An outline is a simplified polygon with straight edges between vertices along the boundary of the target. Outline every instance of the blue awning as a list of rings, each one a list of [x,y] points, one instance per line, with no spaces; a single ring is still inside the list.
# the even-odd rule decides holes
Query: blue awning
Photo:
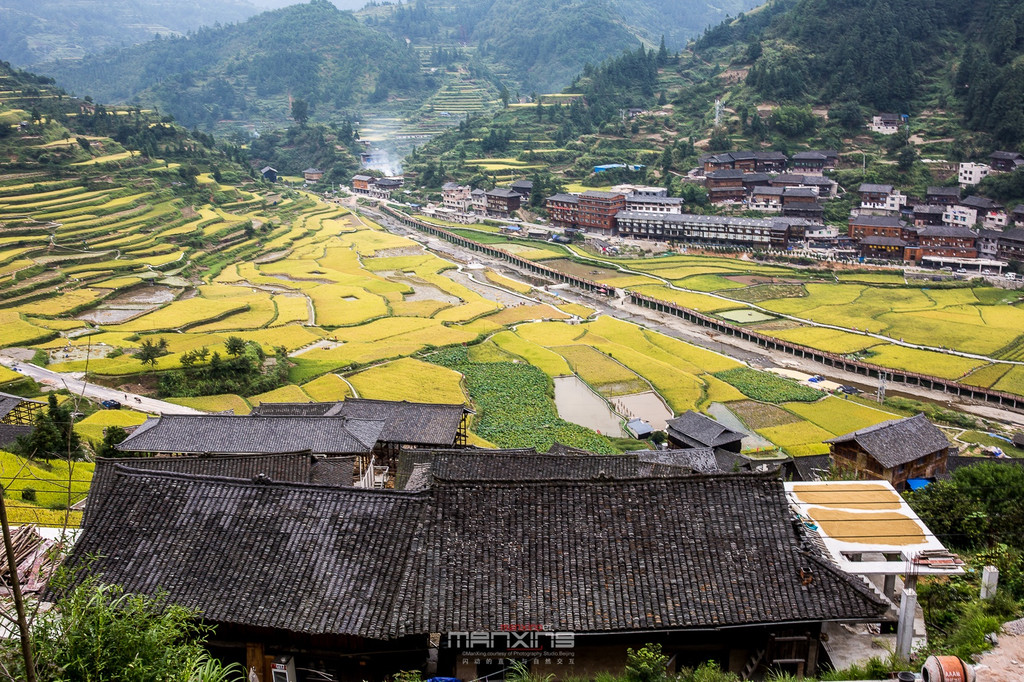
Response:
[[[913,491],[919,490],[927,486],[931,482],[929,479],[917,478],[909,479],[908,478],[907,483],[908,487]]]

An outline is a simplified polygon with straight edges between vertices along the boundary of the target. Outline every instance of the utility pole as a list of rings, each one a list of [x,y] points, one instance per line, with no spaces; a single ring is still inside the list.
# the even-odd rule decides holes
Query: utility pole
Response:
[[[36,675],[29,631],[21,589],[16,560],[10,532],[5,502],[2,494],[0,494],[0,523],[10,576],[10,584],[14,600],[26,673],[26,682],[36,682]]]
[[[886,390],[886,382],[887,378],[885,372],[879,372],[879,382],[877,392],[877,402],[880,404],[884,403],[885,396]]]

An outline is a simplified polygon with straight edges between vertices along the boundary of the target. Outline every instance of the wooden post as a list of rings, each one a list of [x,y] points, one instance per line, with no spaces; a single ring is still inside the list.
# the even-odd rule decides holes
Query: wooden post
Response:
[[[0,525],[2,529],[3,539],[10,576],[10,584],[14,601],[20,635],[22,653],[25,666],[26,682],[36,682],[36,675],[29,631],[17,568],[17,564],[12,542],[4,498],[0,489]]]
[[[246,643],[246,675],[250,670],[254,670],[259,682],[264,682],[267,678],[264,671],[266,666],[264,658],[264,651],[262,643]]]

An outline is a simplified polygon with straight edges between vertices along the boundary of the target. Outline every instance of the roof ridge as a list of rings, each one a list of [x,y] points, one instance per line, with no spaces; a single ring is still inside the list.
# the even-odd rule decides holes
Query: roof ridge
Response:
[[[534,479],[502,481],[489,479],[485,480],[477,479],[443,478],[432,472],[435,479],[453,488],[485,486],[491,488],[549,488],[586,486],[598,483],[602,484],[623,485],[640,483],[651,485],[675,482],[689,482],[718,480],[729,481],[770,481],[779,480],[777,469],[765,471],[752,471],[709,473],[698,472],[672,475],[655,478],[649,476],[607,477],[594,476],[589,478],[557,478],[538,480]],[[659,464],[650,462],[644,464]]]
[[[322,490],[373,497],[390,497],[405,498],[426,497],[423,491],[410,491],[390,489],[362,488],[351,486],[341,486],[326,484],[277,481],[270,479],[255,482],[250,479],[244,479],[225,476],[196,474],[162,470],[139,469],[124,465],[115,465],[114,470],[117,475],[139,478],[155,478],[226,484],[241,487],[275,487],[280,488]]]

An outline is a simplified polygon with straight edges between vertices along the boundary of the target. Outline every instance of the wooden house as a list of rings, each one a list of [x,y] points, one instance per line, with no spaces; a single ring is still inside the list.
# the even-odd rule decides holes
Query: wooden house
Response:
[[[278,171],[271,166],[267,166],[262,168],[260,172],[262,177],[269,182],[274,183],[278,181]]]
[[[831,445],[831,458],[838,468],[854,472],[862,479],[873,479],[886,480],[898,490],[902,490],[910,478],[935,478],[945,472],[947,458],[952,447],[943,432],[935,426],[921,413],[913,417],[888,421],[826,441]]]
[[[425,675],[480,679],[522,655],[534,675],[581,678],[624,668],[628,648],[659,641],[672,662],[671,672],[712,659],[747,678],[777,668],[801,675],[814,673],[821,655],[820,635],[825,622],[878,622],[887,618],[889,604],[857,578],[842,572],[802,539],[778,475],[738,474],[635,478],[636,460],[623,478],[599,475],[602,458],[560,457],[588,467],[577,479],[486,480],[454,470],[416,491],[368,490],[256,478],[209,476],[115,466],[108,485],[118,493],[99,496],[92,518],[73,548],[68,565],[82,568],[131,593],[164,593],[170,602],[196,609],[216,629],[215,654],[253,668],[259,682],[270,682],[268,659],[291,655],[296,666],[344,681],[381,680],[402,670],[422,670]]]
[[[692,448],[697,447],[720,448],[738,453],[742,450],[741,441],[746,434],[731,429],[715,420],[693,411],[688,411],[680,416],[667,422],[666,434],[670,443],[681,448]]]
[[[303,172],[305,182],[310,183],[319,182],[323,177],[325,171],[315,168],[306,168]]]

